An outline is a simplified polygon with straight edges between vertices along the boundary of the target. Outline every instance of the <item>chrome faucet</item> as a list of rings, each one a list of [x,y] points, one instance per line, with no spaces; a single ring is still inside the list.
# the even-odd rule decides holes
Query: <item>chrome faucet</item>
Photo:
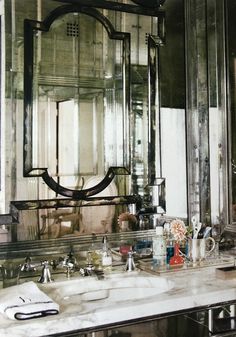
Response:
[[[25,259],[25,263],[20,267],[21,272],[36,272],[41,266],[42,268],[41,275],[38,280],[39,283],[48,283],[53,281],[51,277],[51,272],[49,266],[49,262],[46,260],[42,261],[39,263],[32,263],[32,260],[30,256],[27,256]]]
[[[126,271],[129,272],[133,271],[135,269],[135,265],[133,257],[133,251],[129,251],[128,254],[127,260],[125,268]]]
[[[48,283],[53,281],[51,277],[51,272],[49,268],[49,262],[45,260],[45,261],[38,262],[36,263],[32,263],[32,260],[30,256],[27,256],[25,259],[25,263],[20,267],[21,272],[27,272],[25,273],[32,272],[36,272],[40,266],[42,269],[41,275],[38,280],[39,283]]]
[[[43,265],[42,272],[42,273],[39,279],[38,280],[39,283],[48,283],[53,282],[52,278],[51,277],[51,273],[49,267],[49,263],[46,259],[45,261],[41,262],[42,267]]]
[[[71,274],[75,269],[76,264],[76,260],[71,250],[71,252],[65,257],[59,257],[59,259],[58,260],[54,260],[49,262],[48,260],[44,260],[40,262],[32,263],[32,260],[30,256],[26,256],[24,264],[20,267],[21,272],[22,272],[30,273],[35,272],[42,267],[41,275],[38,281],[38,282],[43,283],[53,282],[52,281],[50,266],[55,270],[58,266],[60,268],[66,269],[66,274],[68,278],[69,278]]]
[[[59,257],[58,262],[57,260],[53,260],[52,265],[54,270],[58,268],[61,268],[66,269],[66,275],[68,278],[72,275],[70,274],[75,271],[77,264],[76,258],[74,256],[71,250],[70,253],[65,257]]]
[[[20,268],[21,273],[22,272],[30,273],[34,273],[37,271],[41,268],[42,268],[41,275],[39,279],[38,278],[38,282],[42,283],[46,283],[54,281],[53,280],[51,276],[51,272],[50,268],[51,266],[54,271],[58,268],[62,268],[66,270],[66,276],[69,278],[72,272],[74,272],[76,268],[77,264],[76,258],[75,258],[71,249],[70,253],[65,257],[59,257],[58,260],[53,259],[55,260],[50,261],[46,260],[46,259],[40,262],[32,263],[32,260],[30,256],[25,257],[25,261]]]

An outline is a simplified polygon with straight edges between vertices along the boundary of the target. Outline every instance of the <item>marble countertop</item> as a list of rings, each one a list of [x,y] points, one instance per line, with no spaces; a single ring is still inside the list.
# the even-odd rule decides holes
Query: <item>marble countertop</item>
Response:
[[[235,279],[227,280],[223,280],[216,276],[215,267],[196,270],[179,270],[163,275],[166,279],[174,283],[173,287],[166,292],[145,298],[125,301],[114,303],[109,303],[109,298],[106,306],[101,306],[99,300],[92,303],[89,310],[84,312],[79,303],[64,300],[60,303],[60,313],[57,315],[23,321],[12,321],[0,313],[0,337],[30,337],[49,336],[60,333],[66,333],[67,331],[97,328],[100,326],[104,326],[137,319],[141,320],[151,316],[161,317],[184,311],[200,308],[205,308],[222,303],[236,300],[236,284]],[[157,286],[161,279],[160,276],[151,275],[141,271],[136,271],[129,273],[124,273],[124,278],[128,274],[148,276],[154,278]],[[45,284],[38,286],[47,293],[50,285]],[[56,285],[59,280],[55,280],[54,286]],[[104,282],[101,279],[97,282]],[[59,298],[52,298],[56,301]],[[65,276],[63,275],[65,281]]]

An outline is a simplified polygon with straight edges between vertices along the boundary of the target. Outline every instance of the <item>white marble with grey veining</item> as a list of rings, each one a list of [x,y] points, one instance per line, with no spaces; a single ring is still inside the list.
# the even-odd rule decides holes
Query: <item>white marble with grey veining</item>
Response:
[[[36,337],[65,332],[67,331],[97,327],[103,325],[121,322],[134,319],[140,319],[148,316],[169,314],[180,311],[235,300],[236,303],[236,279],[224,280],[217,278],[215,274],[215,268],[205,268],[200,270],[182,271],[177,271],[163,275],[168,281],[173,282],[173,287],[166,292],[160,293],[149,297],[148,289],[153,287],[154,282],[158,287],[158,283],[162,279],[158,276],[154,276],[141,271],[132,273],[134,277],[144,276],[151,279],[150,286],[146,285],[147,293],[147,297],[125,301],[118,297],[116,302],[108,297],[86,303],[81,300],[82,295],[76,296],[68,296],[70,281],[65,280],[66,291],[63,295],[61,291],[56,292],[57,283],[62,281],[56,280],[53,286],[45,284],[39,286],[56,301],[60,304],[60,314],[26,321],[12,321],[0,314],[0,337]],[[81,286],[87,282],[87,278],[80,278]],[[131,273],[124,273],[123,278],[130,277]],[[101,287],[102,280],[94,280]],[[115,287],[119,288],[119,285],[112,283]],[[77,279],[74,275],[73,282]]]

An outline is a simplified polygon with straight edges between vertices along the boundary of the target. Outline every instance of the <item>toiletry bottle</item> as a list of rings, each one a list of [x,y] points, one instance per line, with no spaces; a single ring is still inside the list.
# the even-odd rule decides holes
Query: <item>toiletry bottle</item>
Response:
[[[95,266],[96,269],[100,269],[101,267],[101,243],[96,243],[96,235],[94,234],[92,234],[92,243],[87,253],[87,264],[91,264],[91,265]]]
[[[156,265],[160,266],[164,266],[166,263],[166,242],[165,238],[163,234],[163,227],[161,226],[157,226],[156,229],[156,234],[153,238],[153,263]]]
[[[174,257],[174,239],[171,233],[170,228],[170,223],[165,223],[164,226],[164,235],[166,239],[166,264],[169,265],[170,259],[173,255]]]
[[[108,246],[107,236],[104,236],[103,239],[102,257],[102,267],[106,269],[111,269],[112,265],[112,258],[111,253]]]

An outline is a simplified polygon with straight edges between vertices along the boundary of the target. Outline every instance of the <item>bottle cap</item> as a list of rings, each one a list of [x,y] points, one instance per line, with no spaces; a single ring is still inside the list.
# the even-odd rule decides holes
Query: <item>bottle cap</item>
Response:
[[[156,229],[156,234],[159,235],[163,235],[163,227],[161,226],[157,226]]]
[[[106,244],[107,242],[107,236],[105,236],[107,235],[103,236],[102,241],[103,244]]]
[[[164,224],[164,230],[168,232],[169,230],[170,232],[170,223],[166,222]]]

